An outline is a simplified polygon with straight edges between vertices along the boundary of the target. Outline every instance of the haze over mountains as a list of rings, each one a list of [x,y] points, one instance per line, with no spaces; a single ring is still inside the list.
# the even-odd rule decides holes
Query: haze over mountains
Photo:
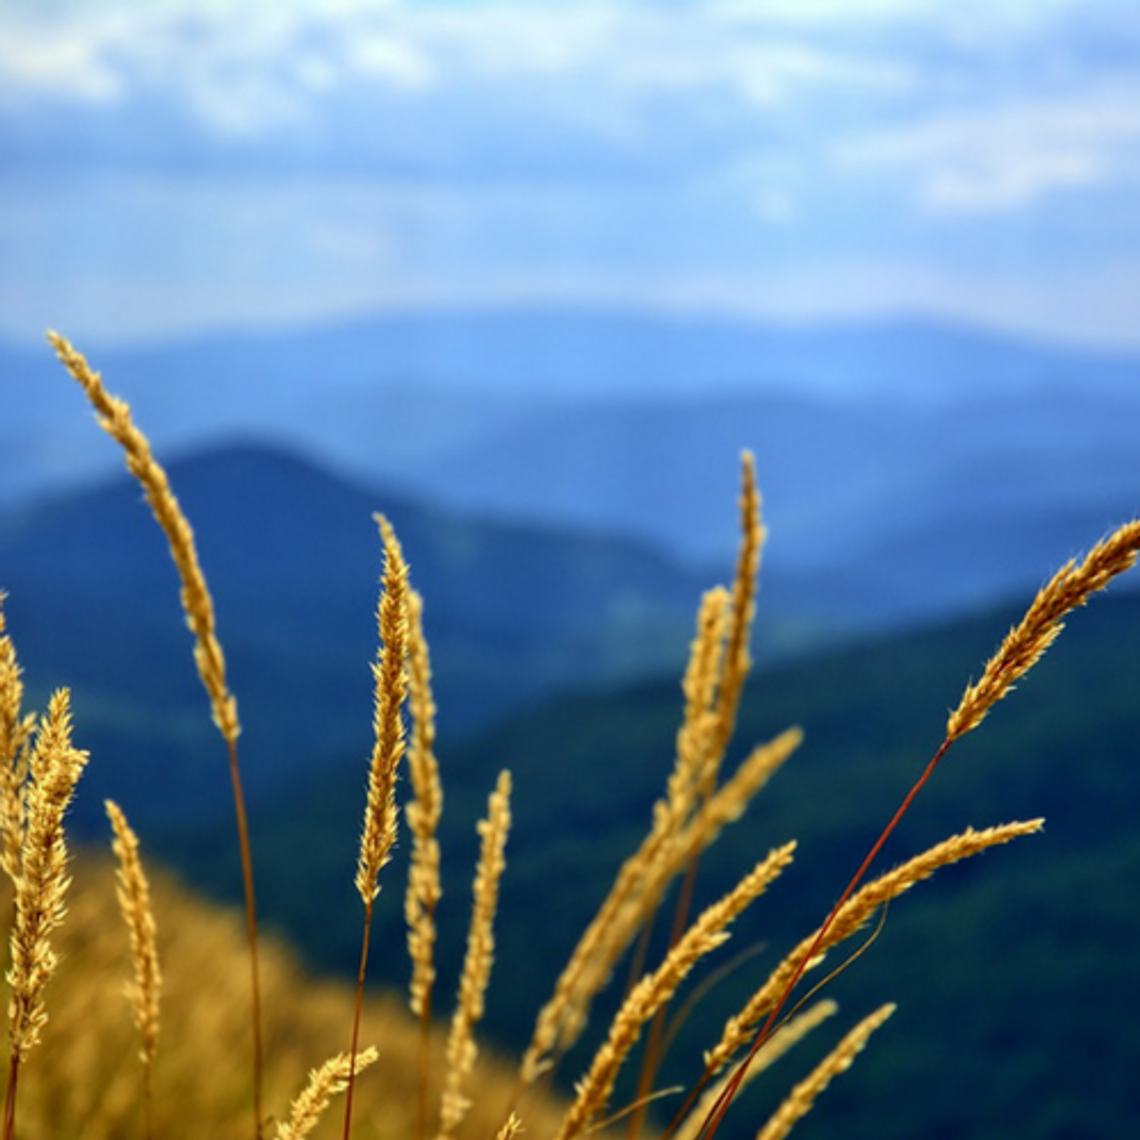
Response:
[[[1140,506],[1140,360],[1020,342],[984,333],[915,322],[789,328],[721,320],[682,320],[604,311],[506,310],[400,315],[287,334],[245,334],[131,349],[86,347],[114,390],[126,396],[162,453],[168,456],[235,439],[272,442],[355,479],[455,513],[635,538],[706,574],[730,559],[736,532],[734,499],[739,451],[755,451],[772,536],[765,567],[810,596],[805,607],[842,628],[924,620],[1032,588],[1044,573]],[[91,426],[82,401],[46,350],[0,348],[0,505],[10,506],[119,467],[116,452]]]
[[[965,827],[1046,816],[1045,832],[935,877],[892,905],[880,939],[826,987],[848,1025],[885,999],[899,1002],[898,1022],[859,1062],[858,1077],[821,1099],[820,1134],[886,1140],[979,1135],[983,1140],[1125,1135],[1111,1121],[1136,1119],[1140,1097],[1135,1077],[1140,1051],[1130,1020],[1119,1015],[1140,997],[1130,950],[1140,933],[1135,894],[1140,858],[1135,822],[1140,803],[1138,660],[1140,597],[1112,592],[1075,615],[1055,647],[938,772],[882,855],[882,869]],[[747,947],[759,950],[701,998],[670,1057],[682,1087],[700,1067],[699,1043],[709,1042],[783,952],[817,924],[940,738],[946,710],[1021,610],[1020,606],[767,670],[747,685],[730,763],[790,723],[804,726],[804,746],[700,862],[698,894],[711,902],[773,843],[799,839],[794,867],[736,925],[725,959]],[[484,1030],[495,1042],[520,1051],[561,966],[624,858],[639,844],[672,762],[681,701],[676,675],[600,694],[580,694],[534,705],[473,739],[440,747],[444,792],[440,978],[456,977],[463,952],[476,821],[499,769],[512,769],[514,817],[496,931],[496,960]],[[362,757],[333,758],[255,815],[256,843],[263,859],[258,892],[266,923],[287,933],[313,963],[351,978],[359,953],[358,907],[350,876],[360,808]],[[215,826],[156,834],[157,850],[198,885],[236,902],[240,894],[229,818]],[[409,851],[399,843],[376,913],[374,977],[404,986],[402,884]],[[727,1121],[726,1138],[752,1137],[763,1113],[752,1100]],[[784,1093],[784,1080],[757,1083],[756,1097]],[[779,1072],[807,1073],[802,1055]],[[578,1071],[574,1058],[562,1070],[567,1081]],[[600,1009],[590,1029],[607,1023]]]
[[[264,911],[329,969],[351,961],[351,934],[326,917],[348,894],[369,726],[379,550],[372,511],[392,517],[425,598],[447,768],[448,850],[468,877],[474,818],[493,772],[508,764],[518,776],[514,871],[503,914],[524,913],[552,942],[502,943],[509,992],[488,1027],[506,1041],[549,980],[526,976],[550,965],[644,818],[668,763],[680,708],[679,678],[699,591],[730,576],[738,450],[755,449],[773,534],[763,565],[757,655],[875,633],[865,644],[780,666],[753,681],[742,712],[742,747],[796,720],[809,731],[802,764],[765,807],[767,829],[809,840],[820,882],[781,906],[782,921],[809,926],[940,730],[946,708],[1024,603],[893,639],[885,632],[1027,593],[1054,567],[1140,507],[1140,370],[1130,361],[1059,354],[931,329],[833,330],[787,350],[784,380],[745,385],[748,351],[716,357],[713,329],[702,353],[662,352],[659,388],[570,390],[522,383],[571,368],[567,356],[520,349],[496,387],[488,356],[461,351],[479,339],[509,345],[507,325],[467,318],[469,337],[434,346],[454,370],[415,371],[416,353],[395,354],[397,324],[91,356],[153,436],[197,533],[244,722],[243,767],[256,818]],[[1045,1137],[1059,1114],[1134,1117],[1135,1050],[1113,1011],[1132,980],[1117,947],[1132,944],[1135,810],[1135,584],[1124,579],[1119,594],[1084,613],[1018,696],[978,734],[898,836],[904,842],[1017,814],[1049,813],[1045,851],[1016,872],[987,867],[985,894],[961,889],[891,915],[888,937],[902,943],[871,988],[925,1017],[931,1052],[917,1054],[909,1033],[885,1067],[914,1074],[905,1103],[866,1068],[874,1103],[860,1127],[839,1099],[833,1111],[852,1135],[883,1135],[881,1104],[892,1104],[891,1136],[938,1135],[930,1120],[956,1121],[963,1104],[949,1089],[993,1087],[995,1128]],[[120,460],[47,352],[0,359],[0,583],[35,705],[51,684],[73,685],[82,743],[94,755],[72,821],[77,836],[102,835],[101,797],[118,797],[159,853],[224,896],[235,874],[223,756],[193,669],[166,548]],[[1098,1042],[1071,1088],[1040,1095],[1041,1076],[1079,1032]],[[682,384],[704,357],[740,364],[739,384]],[[756,856],[752,821],[724,846],[737,868]],[[920,1005],[934,978],[950,997],[944,1009]],[[842,390],[843,367],[864,369],[867,385]],[[398,904],[377,934],[400,939]],[[940,1096],[929,1096],[929,1072],[948,1075]],[[406,339],[440,326],[400,324]]]
[[[230,446],[171,464],[170,479],[192,524],[218,612],[219,629],[253,753],[246,761],[254,791],[277,788],[330,752],[368,745],[372,685],[368,667],[376,652],[375,610],[383,558],[373,512],[382,507],[396,528],[425,601],[425,625],[432,647],[441,729],[449,735],[469,731],[532,699],[563,689],[598,686],[658,671],[683,656],[701,586],[694,575],[638,544],[495,524],[472,524],[395,495],[354,486],[283,452],[260,446]],[[202,774],[201,755],[216,744],[192,662],[166,544],[126,473],[33,510],[0,517],[0,571],[8,621],[31,686],[72,685],[92,746],[115,758],[108,782],[135,786],[141,812],[189,813],[216,800],[217,784]]]

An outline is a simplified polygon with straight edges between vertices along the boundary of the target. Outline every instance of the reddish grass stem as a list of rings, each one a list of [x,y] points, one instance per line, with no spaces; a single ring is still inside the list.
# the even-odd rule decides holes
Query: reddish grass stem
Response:
[[[698,1133],[698,1140],[712,1140],[724,1115],[744,1080],[757,1053],[770,1037],[787,1002],[819,948],[840,910],[855,892],[885,844],[911,806],[917,796],[949,749],[952,742],[948,737],[942,743],[876,840],[819,929],[808,951],[803,957],[754,1039],[747,1054],[739,1064],[733,1076],[703,1122]],[[672,1124],[666,1135],[675,1130]]]
[[[370,944],[373,908],[372,900],[367,900],[365,904],[365,914],[360,962],[358,972],[350,1050],[350,1063],[345,1098],[345,1110],[343,1130],[343,1140],[349,1140],[350,1135],[355,1081],[355,1074],[359,1045],[359,1033],[362,1016],[363,998]]]
[[[238,763],[236,740],[240,729],[236,703],[226,683],[224,655],[216,633],[216,618],[213,602],[198,557],[193,532],[171,488],[166,471],[155,458],[146,435],[134,425],[128,404],[107,392],[99,373],[93,370],[84,356],[59,334],[49,331],[47,336],[61,362],[84,391],[102,428],[123,448],[128,469],[138,481],[155,518],[164,533],[182,585],[181,602],[195,640],[194,661],[213,708],[214,721],[227,746],[239,838],[250,954],[253,1055],[253,1082],[254,1140],[260,1140],[262,1121],[262,1059],[259,972],[252,861],[247,819]]]
[[[260,1140],[263,1117],[262,1091],[263,1047],[262,1041],[258,943],[258,930],[251,845],[245,801],[237,755],[236,741],[228,739],[227,746],[242,869],[251,983],[251,1014],[253,1045],[253,1090],[254,1134],[255,1140]]]
[[[13,1049],[10,1060],[4,1111],[3,1140],[13,1140],[15,1115],[16,1096],[20,1064],[17,1052]]]
[[[639,1140],[652,1096],[653,1087],[663,1056],[663,1045],[668,1008],[664,1005],[653,1018],[647,1038],[643,1061],[627,1133],[628,1140]],[[669,944],[669,949],[676,945],[682,936],[686,927],[693,900],[700,856],[698,852],[689,863],[675,910]]]
[[[429,1104],[429,1080],[431,1064],[431,1051],[432,1007],[430,991],[425,998],[420,1021],[417,1100],[416,1107],[416,1140],[427,1140],[427,1135]]]

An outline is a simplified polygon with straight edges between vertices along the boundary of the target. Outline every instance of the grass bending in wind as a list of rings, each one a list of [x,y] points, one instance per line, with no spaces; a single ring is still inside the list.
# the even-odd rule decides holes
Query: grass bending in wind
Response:
[[[143,1068],[136,1078],[104,1059],[123,1055],[119,1022],[104,1001],[92,1006],[92,986],[77,1000],[58,967],[57,940],[86,922],[91,944],[104,940],[107,867],[97,860],[75,872],[84,889],[69,911],[63,900],[71,882],[62,820],[88,756],[73,745],[67,691],[59,691],[42,717],[24,711],[21,670],[0,609],[0,854],[12,894],[8,1087],[3,1140],[15,1135],[20,1087],[30,1104],[19,1133],[30,1140],[61,1134],[120,1135],[132,1100],[146,1136],[248,1135],[251,1108],[254,1139],[335,1135],[324,1112],[334,1095],[346,1094],[340,1136],[513,1139],[521,1129],[550,1140],[579,1140],[627,1113],[631,1136],[646,1127],[638,1106],[652,1094],[668,1009],[711,952],[726,942],[733,922],[793,859],[794,843],[778,842],[732,888],[689,921],[701,856],[795,752],[801,735],[794,727],[759,745],[727,776],[722,769],[751,663],[749,649],[764,531],[751,456],[744,456],[740,499],[741,537],[734,582],[708,591],[699,604],[671,770],[642,844],[620,865],[609,892],[555,979],[511,1080],[490,1081],[476,1039],[494,963],[495,921],[510,822],[510,773],[501,773],[482,822],[466,954],[449,1032],[433,1026],[435,920],[440,898],[437,829],[443,805],[429,661],[412,574],[392,527],[378,515],[384,557],[375,666],[374,732],[356,882],[365,912],[356,991],[342,995],[320,1034],[308,1030],[307,1002],[281,985],[280,951],[259,952],[248,830],[237,762],[238,719],[190,526],[126,405],[107,394],[97,374],[64,338],[50,334],[56,352],[91,400],[103,427],[119,441],[168,540],[182,579],[182,603],[195,640],[195,659],[229,755],[246,896],[247,993],[240,1004],[227,974],[206,964],[167,987],[188,941],[164,941],[163,892],[152,895],[135,837],[122,811],[108,803],[119,864],[118,893],[134,980],[127,987]],[[795,998],[800,982],[834,949],[860,933],[888,902],[947,865],[1040,830],[1040,819],[965,830],[870,878],[882,846],[955,740],[975,729],[1056,638],[1065,615],[1134,564],[1140,546],[1140,520],[1124,526],[1048,582],[951,714],[943,742],[820,925],[792,949],[710,1043],[667,1132],[676,1140],[708,1140],[745,1083],[836,1013],[834,1003]],[[404,812],[413,839],[405,906],[411,962],[410,1013],[380,1016],[364,995],[374,905],[399,824],[397,783],[406,760],[412,794]],[[781,1140],[850,1063],[894,1009],[887,1004],[857,1020],[760,1129],[762,1140]],[[584,1031],[597,999],[632,953],[634,978],[566,1104],[551,1095],[552,1078]],[[57,1093],[43,1098],[33,1058],[51,1017],[58,1018],[59,1045],[105,1061],[93,1090],[69,1067]],[[250,1077],[244,1089],[230,1081],[242,1036],[231,1024],[237,1005],[251,1009]],[[672,936],[657,960],[644,933],[679,882]],[[187,1071],[177,1038],[198,1032],[184,1010],[190,1000],[201,1020],[219,1019]],[[620,1104],[623,1073],[643,1036],[648,1036],[633,1106]],[[60,1114],[74,1101],[85,1104],[80,1121],[59,1128]],[[285,1087],[297,1088],[306,1069],[309,1077],[285,1111]],[[235,1104],[246,1097],[244,1129],[234,1123]],[[45,998],[48,982],[59,972],[52,1011]],[[269,1099],[283,1106],[280,1118],[266,1115]],[[89,952],[81,943],[71,956],[73,967]],[[281,1065],[283,1041],[298,1043]],[[263,975],[274,996],[262,1002]]]
[[[227,685],[224,655],[216,633],[215,609],[198,557],[192,530],[172,490],[165,469],[155,460],[147,437],[132,423],[129,405],[106,391],[100,376],[66,339],[51,331],[47,336],[63,365],[84,390],[102,428],[122,446],[129,472],[137,479],[156,520],[166,536],[181,583],[181,601],[188,625],[194,636],[194,660],[211,704],[213,719],[226,744],[238,835],[245,901],[251,979],[250,990],[252,1048],[254,1137],[260,1135],[263,1118],[262,1095],[262,1047],[257,917],[252,856],[248,822],[238,756],[239,721],[236,701]]]

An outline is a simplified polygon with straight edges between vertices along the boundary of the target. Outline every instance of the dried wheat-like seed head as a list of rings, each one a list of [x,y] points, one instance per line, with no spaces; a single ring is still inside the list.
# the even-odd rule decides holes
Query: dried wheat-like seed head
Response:
[[[741,816],[751,798],[798,746],[802,734],[793,729],[754,750],[729,781],[701,806],[692,822],[655,849],[640,871],[641,881],[637,889],[612,916],[595,951],[583,965],[579,983],[584,992],[600,992],[610,979],[615,965],[659,907],[669,886],[684,868],[718,838],[725,825]]]
[[[742,483],[739,501],[740,519],[740,542],[731,594],[720,587],[705,594],[698,615],[698,631],[683,685],[686,700],[684,721],[677,742],[678,759],[667,802],[672,816],[665,829],[675,834],[692,810],[699,808],[713,793],[735,724],[742,690],[751,668],[750,638],[755,615],[760,560],[767,533],[760,516],[760,502],[752,453],[742,453]],[[687,782],[681,783],[680,776],[687,775]]]
[[[22,709],[24,688],[14,644],[6,629],[6,619],[3,609],[4,593],[0,590],[0,865],[14,884],[19,874],[20,855],[25,829],[25,786],[28,774],[29,749],[36,722],[35,714],[23,714]]]
[[[193,532],[169,484],[166,472],[153,456],[147,437],[133,424],[128,403],[107,393],[100,376],[64,337],[50,331],[47,336],[63,365],[84,390],[102,428],[123,447],[128,469],[142,487],[146,499],[165,536],[181,582],[181,605],[194,638],[194,661],[210,701],[213,719],[227,745],[241,859],[250,960],[253,1051],[253,1108],[255,1127],[260,1129],[262,1088],[262,1046],[256,909],[252,859],[237,748],[240,726],[236,700],[227,686],[224,655],[216,633],[215,609],[197,554]]]
[[[45,718],[41,722],[30,757],[30,783],[27,794],[27,821],[15,891],[15,919],[11,934],[11,965],[6,976],[11,988],[9,1011],[9,1035],[13,1056],[19,1064],[36,1043],[47,1016],[43,1003],[43,990],[57,963],[50,936],[65,918],[65,895],[70,881],[66,873],[67,853],[62,822],[88,754],[73,748],[69,695],[66,689],[52,695]]]
[[[769,1068],[820,1024],[837,1013],[838,1007],[834,1000],[824,999],[812,1005],[776,1030],[760,1049],[746,1073],[740,1087],[744,1087]],[[671,1140],[696,1140],[705,1122],[715,1110],[734,1075],[730,1072],[706,1090],[671,1136]]]
[[[728,590],[717,586],[703,596],[698,613],[696,634],[691,645],[689,660],[682,684],[685,703],[683,722],[677,734],[675,767],[668,780],[666,796],[655,808],[661,829],[674,829],[692,814],[708,781],[707,771],[709,758],[713,755],[713,739],[718,721],[715,707],[718,686],[723,672],[725,643],[730,615]]]
[[[489,798],[487,817],[478,824],[481,847],[473,888],[473,905],[465,959],[459,987],[458,1002],[451,1024],[446,1047],[447,1073],[441,1104],[440,1140],[454,1132],[463,1119],[470,1104],[464,1089],[477,1057],[473,1031],[484,1012],[484,1000],[494,957],[493,923],[498,903],[499,883],[505,867],[504,851],[511,820],[509,801],[511,790],[510,773],[504,770],[499,776],[496,788]]]
[[[339,1054],[310,1072],[308,1084],[293,1102],[289,1121],[278,1125],[276,1136],[278,1140],[301,1140],[311,1132],[334,1095],[343,1092],[347,1087],[350,1073],[358,1074],[378,1059],[377,1049],[370,1046],[357,1054],[354,1065],[347,1054]]]
[[[32,720],[22,713],[24,689],[21,669],[17,660],[15,646],[7,631],[6,616],[3,608],[6,594],[0,589],[0,762],[6,770],[14,767],[23,748],[30,736]]]
[[[409,592],[409,639],[408,672],[413,730],[408,757],[408,767],[414,798],[405,811],[413,842],[405,904],[409,954],[413,968],[410,990],[410,1004],[414,1013],[423,1017],[430,1009],[430,998],[435,978],[434,951],[436,932],[434,914],[442,893],[440,881],[440,851],[436,833],[442,810],[442,789],[438,765],[434,752],[435,728],[435,705],[432,693],[430,659],[422,624],[422,599],[415,590]]]
[[[214,606],[198,558],[192,530],[172,490],[165,471],[153,456],[148,439],[133,424],[128,403],[107,393],[100,376],[63,336],[51,331],[46,335],[64,366],[84,390],[102,428],[124,448],[128,470],[139,481],[149,506],[166,536],[182,584],[181,600],[188,624],[195,637],[194,659],[212,705],[214,720],[227,743],[233,748],[240,730],[236,702],[226,683],[224,655],[217,637]]]
[[[496,1134],[495,1140],[514,1140],[522,1130],[522,1121],[513,1111]]]
[[[968,686],[958,706],[948,718],[947,741],[953,741],[976,727],[994,704],[1007,694],[1017,681],[1045,652],[1062,630],[1064,616],[1087,601],[1092,594],[1102,589],[1115,577],[1132,567],[1140,554],[1140,518],[1122,526],[1093,548],[1080,564],[1070,561],[1040,590],[1020,623],[1012,629],[987,665],[979,681]]]
[[[767,533],[760,516],[760,497],[756,479],[754,458],[751,452],[745,451],[742,456],[742,486],[739,500],[741,539],[731,601],[731,618],[716,709],[718,724],[713,744],[713,752],[722,757],[734,729],[742,688],[752,666],[749,643],[756,605],[756,597],[761,556]]]
[[[802,743],[803,733],[799,728],[790,728],[769,742],[756,746],[732,775],[702,806],[691,823],[676,837],[672,858],[684,864],[714,842],[725,826],[741,817],[754,797],[791,756]]]
[[[835,914],[822,939],[818,938],[818,931],[803,940],[778,966],[740,1012],[727,1022],[720,1042],[706,1054],[706,1068],[711,1073],[718,1072],[749,1040],[758,1023],[782,997],[808,954],[815,954],[810,965],[818,964],[827,951],[862,928],[880,906],[903,893],[916,883],[929,877],[938,869],[1019,837],[1040,831],[1044,820],[1038,819],[1026,822],[1017,822],[977,831],[971,828],[942,842],[875,879],[853,894]]]
[[[606,1040],[597,1052],[585,1077],[578,1083],[575,1100],[568,1111],[556,1140],[572,1140],[586,1130],[607,1105],[620,1067],[638,1039],[645,1023],[672,998],[679,986],[698,961],[728,939],[726,928],[749,904],[757,898],[791,861],[795,843],[789,843],[773,851],[720,900],[705,910],[669,952],[661,966],[635,986],[613,1020]]]
[[[664,798],[655,805],[651,830],[637,851],[624,862],[605,900],[579,940],[556,983],[554,993],[541,1010],[520,1068],[520,1082],[530,1085],[553,1064],[555,1056],[570,1048],[584,1029],[593,997],[609,982],[615,964],[628,947],[647,915],[655,910],[669,884],[718,833],[724,823],[740,815],[747,786],[756,791],[766,780],[760,769],[778,767],[772,753],[750,764],[749,770],[713,808],[711,799],[727,743],[733,729],[741,690],[751,664],[748,643],[755,610],[756,577],[766,533],[759,516],[760,503],[751,453],[745,453],[742,460],[741,539],[733,590],[713,589],[703,598],[684,680],[685,716],[677,738],[677,758]],[[792,745],[792,737],[785,737],[775,750]]]
[[[816,1099],[826,1088],[833,1078],[849,1068],[870,1037],[893,1013],[896,1007],[892,1004],[885,1004],[862,1021],[842,1039],[838,1046],[819,1064],[805,1080],[796,1085],[792,1092],[757,1135],[757,1140],[783,1140],[799,1120],[810,1111]]]
[[[138,839],[119,806],[108,799],[104,805],[114,833],[112,848],[118,862],[118,880],[117,897],[128,933],[135,978],[127,987],[127,995],[135,1012],[136,1023],[142,1040],[141,1056],[144,1064],[152,1064],[157,1048],[160,1027],[159,1006],[162,981],[156,942],[156,927],[151,907],[149,884],[141,861]]]
[[[366,807],[355,885],[366,906],[370,906],[379,892],[378,877],[390,854],[396,835],[395,785],[397,768],[405,749],[405,737],[401,709],[407,693],[408,609],[408,568],[395,533],[385,518],[377,516],[385,553],[383,588],[378,610],[380,645],[377,660],[372,667],[375,688],[374,709],[374,744],[370,765]]]

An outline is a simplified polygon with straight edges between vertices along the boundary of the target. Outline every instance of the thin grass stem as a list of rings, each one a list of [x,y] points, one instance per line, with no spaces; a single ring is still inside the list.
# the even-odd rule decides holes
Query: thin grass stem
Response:
[[[370,946],[373,905],[372,899],[365,902],[365,913],[360,960],[358,969],[350,1050],[349,1054],[350,1062],[349,1074],[346,1087],[343,1132],[344,1140],[350,1140],[352,1114],[355,1086],[355,1071],[358,1054],[360,1027],[362,1018],[364,990]]]
[[[259,957],[252,853],[237,748],[240,726],[236,701],[227,684],[224,654],[216,633],[216,611],[199,560],[192,529],[171,488],[165,469],[155,458],[146,435],[133,423],[128,403],[108,393],[100,376],[63,336],[49,330],[47,337],[65,368],[85,392],[101,427],[123,448],[129,472],[137,479],[155,518],[164,533],[181,582],[181,603],[195,640],[194,661],[211,704],[213,719],[226,744],[240,849],[250,963],[254,1138],[259,1140],[264,1118],[262,1095],[263,1072]]]

